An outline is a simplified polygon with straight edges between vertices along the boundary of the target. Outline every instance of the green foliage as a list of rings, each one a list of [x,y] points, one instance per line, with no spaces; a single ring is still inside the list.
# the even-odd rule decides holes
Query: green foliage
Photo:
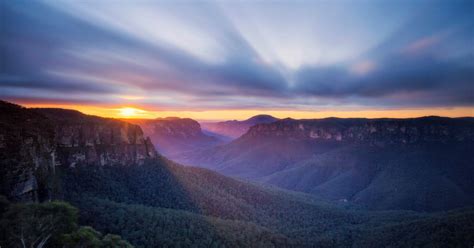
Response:
[[[324,230],[328,225],[334,226],[342,224],[347,220],[358,222],[365,217],[342,210],[334,206],[319,202],[300,194],[295,196],[285,191],[267,189],[254,185],[223,177],[218,174],[203,169],[182,167],[171,164],[160,164],[153,163],[142,166],[124,167],[102,166],[104,167],[88,166],[67,169],[64,173],[65,182],[63,186],[65,199],[79,206],[85,197],[105,199],[117,202],[131,204],[139,204],[152,207],[169,208],[225,219],[251,221],[263,226],[280,229],[300,228],[302,226],[320,224]],[[86,213],[89,209],[84,209],[82,213]]]
[[[18,247],[22,246],[31,247],[42,247],[49,243],[55,243],[60,236],[64,234],[72,231],[76,228],[77,218],[77,209],[66,203],[62,202],[51,202],[40,204],[15,204],[10,206],[6,212],[2,215],[2,219],[0,225],[4,233],[6,247]]]
[[[104,236],[99,232],[89,226],[83,226],[78,229],[70,234],[66,234],[62,236],[61,242],[65,247],[76,248],[105,248],[114,247],[127,248],[134,247],[124,240],[118,235],[108,234]]]
[[[8,204],[4,197],[0,196],[0,206],[4,211],[0,212],[1,216],[0,223],[0,247],[69,247],[73,248],[86,247],[133,247],[127,242],[122,240],[120,236],[108,234],[102,238],[102,235],[91,227],[82,227],[78,228],[77,224],[78,210],[67,203],[57,201],[38,204],[39,203],[17,204]]]
[[[393,247],[471,247],[474,243],[474,209],[462,209],[460,210],[452,211],[442,214],[431,215],[417,220],[407,220],[396,223],[388,224],[375,228],[368,229],[367,227],[362,227],[359,233],[356,234],[353,246],[358,247],[381,247],[388,243]],[[369,233],[372,235],[367,235]]]
[[[97,231],[91,227],[87,226],[82,226],[84,227],[81,227],[77,230],[71,233],[62,235],[62,240],[61,240],[64,245],[68,247],[89,247],[96,248],[101,247],[102,242],[101,241],[100,237],[102,236],[100,232]]]
[[[471,151],[474,144],[457,142],[453,144],[425,144],[397,146],[393,145],[386,145],[381,147],[364,145],[346,145],[322,154],[315,155],[310,159],[294,164],[288,168],[263,179],[262,181],[284,188],[309,193],[325,199],[336,200],[346,199],[372,210],[393,209],[404,209],[433,212],[474,205],[474,180],[470,177],[474,172],[474,157]]]
[[[102,241],[102,247],[107,248],[128,248],[133,247],[131,244],[124,240],[118,235],[110,234],[106,234],[108,235],[105,235]]]
[[[446,217],[445,221],[448,225],[432,225],[434,218],[443,217],[443,213],[430,215],[403,211],[370,212],[354,209],[349,205],[342,207],[317,200],[308,195],[255,185],[224,177],[203,169],[183,167],[164,160],[160,162],[155,161],[141,166],[126,167],[118,166],[80,166],[63,170],[63,196],[81,210],[80,223],[92,226],[100,231],[119,234],[137,247],[333,247],[367,246],[372,242],[379,247],[405,247],[409,244],[431,244],[435,246],[447,246],[451,244],[468,245],[474,240],[470,235],[463,238],[456,236],[450,239],[443,239],[454,219]],[[411,236],[404,236],[390,227],[397,226],[404,229],[407,224],[411,227]],[[474,224],[473,210],[459,214]],[[456,232],[465,233],[472,229],[468,225],[455,227]],[[423,228],[425,224],[436,229]],[[433,232],[434,236],[426,235]]]
[[[235,247],[237,243],[241,247],[269,247],[276,246],[280,247],[291,246],[290,241],[285,236],[267,228],[262,227],[250,222],[230,220],[204,216],[186,211],[127,204],[117,203],[111,201],[94,198],[86,198],[81,201],[80,207],[88,210],[81,216],[83,223],[89,223],[100,230],[106,230],[113,233],[118,233],[138,247],[210,247],[214,246],[219,247]]]

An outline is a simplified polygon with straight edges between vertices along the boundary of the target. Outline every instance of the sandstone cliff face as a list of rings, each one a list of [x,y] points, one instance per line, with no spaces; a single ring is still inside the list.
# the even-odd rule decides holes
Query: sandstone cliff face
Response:
[[[422,142],[474,141],[474,120],[469,118],[459,119],[455,119],[435,117],[424,117],[426,118],[406,119],[342,119],[332,118],[316,120],[296,120],[288,119],[268,124],[261,124],[253,126],[242,138],[244,140],[258,138],[279,138],[304,139],[318,141],[353,142],[360,143],[370,143],[378,145],[391,144],[410,144]]]
[[[169,118],[159,118],[151,120],[145,119],[136,119],[126,120],[129,122],[137,124],[141,126],[145,132],[152,134],[157,134],[157,135],[173,137],[190,138],[203,136],[200,125],[197,121],[187,118],[167,117]]]
[[[200,125],[197,121],[187,118],[167,117],[169,118],[145,119],[136,119],[126,120],[129,122],[140,125],[146,136],[149,136],[158,151],[168,157],[173,158],[173,155],[179,153],[208,147],[219,144],[220,142],[217,138],[204,134],[201,129]]]
[[[248,179],[260,178],[293,167],[297,163],[328,152],[335,149],[340,149],[346,146],[359,146],[365,149],[402,146],[407,147],[413,147],[416,151],[420,146],[433,145],[445,145],[474,143],[474,118],[455,118],[425,117],[427,118],[403,119],[340,119],[336,118],[304,120],[285,119],[271,123],[255,125],[245,134],[231,143],[204,151],[185,154],[178,160],[182,163],[214,169],[227,175],[236,176]]]
[[[155,158],[157,154],[149,137],[145,138],[142,129],[137,125],[118,120],[101,118],[93,116],[87,116],[75,111],[70,110],[52,109],[34,109],[38,112],[42,114],[52,121],[55,130],[54,143],[58,152],[58,157],[57,162],[62,165],[73,166],[77,164],[124,165],[142,164],[148,158]]]
[[[142,164],[147,159],[151,159],[158,156],[149,138],[145,138],[139,126],[116,120],[84,115],[76,111],[57,109],[28,109],[1,101],[0,106],[0,161],[2,182],[0,193],[16,200],[33,201],[51,199],[55,182],[56,166],[101,165],[129,165]]]
[[[271,184],[288,189],[313,194],[323,199],[356,203],[372,209],[407,209],[421,211],[440,211],[474,204],[474,183],[471,176],[474,172],[474,118],[454,118],[427,117],[412,119],[341,119],[333,118],[317,120],[298,120],[286,119],[271,123],[255,125],[244,135],[230,143],[201,152],[187,154],[181,159],[182,163],[213,169],[222,174]]]

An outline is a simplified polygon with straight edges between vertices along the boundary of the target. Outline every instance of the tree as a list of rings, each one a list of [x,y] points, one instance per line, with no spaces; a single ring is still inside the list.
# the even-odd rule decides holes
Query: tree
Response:
[[[59,202],[19,204],[10,204],[5,198],[0,196],[0,247],[9,247],[38,248],[47,247],[82,248],[96,248],[109,247],[132,248],[132,245],[117,235],[108,234],[104,236],[93,228],[88,226],[78,227],[77,222],[78,210],[69,204],[64,202]]]
[[[102,247],[102,242],[101,238],[102,234],[89,226],[82,226],[77,230],[69,234],[64,234],[62,238],[61,242],[65,247],[84,248],[95,248]]]
[[[0,218],[2,214],[7,210],[10,205],[10,203],[6,197],[2,195],[0,195]]]
[[[47,203],[37,204],[32,203],[28,204],[12,204],[3,215],[0,224],[6,243],[6,247],[31,247],[42,248],[49,242],[54,242],[62,235],[71,232],[77,228],[76,222],[78,213],[77,209],[66,203],[62,202],[51,202]]]
[[[118,235],[110,234],[106,234],[108,235],[105,235],[102,241],[102,247],[107,248],[118,248],[116,247],[123,248],[131,248],[133,247],[131,244],[124,240]]]

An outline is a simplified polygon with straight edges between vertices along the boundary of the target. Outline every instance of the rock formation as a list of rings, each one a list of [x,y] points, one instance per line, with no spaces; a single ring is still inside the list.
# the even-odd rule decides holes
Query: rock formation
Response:
[[[77,111],[58,109],[29,109],[5,102],[0,102],[0,158],[2,183],[0,193],[16,200],[32,201],[50,199],[54,189],[56,167],[61,166],[96,165],[116,165],[127,166],[141,164],[146,160],[159,156],[149,138],[145,138],[139,126],[122,121],[85,115]]]
[[[200,149],[207,148],[222,143],[219,139],[205,134],[202,132],[200,124],[195,120],[187,118],[167,117],[168,118],[146,119],[131,119],[126,121],[139,125],[142,128],[146,136],[150,137],[157,150],[162,154],[173,159],[174,154]]]
[[[206,167],[230,176],[253,180],[274,185],[288,189],[309,193],[329,200],[356,203],[372,209],[407,209],[421,211],[438,211],[473,204],[474,184],[470,176],[474,171],[474,156],[472,152],[474,145],[474,118],[457,118],[425,117],[410,119],[340,119],[336,118],[305,120],[285,119],[271,123],[255,125],[245,134],[231,143],[200,152],[184,154],[178,161],[185,164]]]
[[[260,138],[284,137],[294,139],[305,139],[318,141],[354,142],[358,143],[387,144],[409,144],[423,142],[437,142],[460,141],[474,141],[474,118],[460,118],[456,119],[437,117],[423,117],[425,118],[401,119],[344,119],[334,118],[307,120],[300,120],[286,119],[268,124],[259,124],[252,127],[242,138],[243,140],[257,137]]]

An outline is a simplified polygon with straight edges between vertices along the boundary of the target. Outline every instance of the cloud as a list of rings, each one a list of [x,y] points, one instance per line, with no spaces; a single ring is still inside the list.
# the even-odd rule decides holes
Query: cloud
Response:
[[[444,61],[429,56],[423,57],[388,56],[384,60],[378,61],[376,68],[368,73],[367,68],[362,68],[365,73],[356,75],[353,74],[354,68],[336,67],[327,67],[305,68],[298,73],[297,84],[294,90],[297,92],[324,97],[339,97],[350,96],[373,97],[379,98],[389,95],[395,95],[403,93],[416,92],[420,91],[430,93],[443,92],[450,95],[453,100],[459,95],[461,104],[463,101],[463,96],[467,90],[472,90],[474,74],[474,67],[469,57],[464,59],[458,59],[454,61]],[[440,98],[439,104],[445,104]],[[456,104],[455,100],[449,104]]]
[[[373,106],[399,106],[408,107],[431,106],[474,106],[474,48],[468,44],[473,41],[474,33],[474,22],[468,17],[473,15],[472,8],[462,8],[462,5],[443,9],[442,14],[438,9],[433,12],[428,11],[426,15],[416,16],[397,31],[372,49],[363,54],[354,62],[325,66],[308,66],[300,70],[296,75],[296,84],[293,89],[296,93],[327,98],[339,98],[356,97],[359,104]]]
[[[92,9],[89,4],[68,1],[34,2],[21,1],[4,3],[4,26],[0,40],[0,48],[4,54],[0,76],[0,97],[11,99],[29,99],[37,101],[68,101],[112,104],[129,101],[151,107],[175,109],[264,108],[315,108],[330,105],[340,107],[357,105],[370,107],[473,106],[473,35],[472,8],[468,8],[469,2],[437,3],[422,12],[423,2],[412,5],[400,4],[390,9],[375,3],[354,7],[352,11],[339,4],[324,5],[312,4],[232,4],[205,2],[199,4],[145,3],[125,2],[123,6],[100,1]],[[314,20],[308,13],[316,9],[321,14]],[[135,99],[127,99],[120,96],[131,96]],[[244,18],[237,18],[242,13]]]

